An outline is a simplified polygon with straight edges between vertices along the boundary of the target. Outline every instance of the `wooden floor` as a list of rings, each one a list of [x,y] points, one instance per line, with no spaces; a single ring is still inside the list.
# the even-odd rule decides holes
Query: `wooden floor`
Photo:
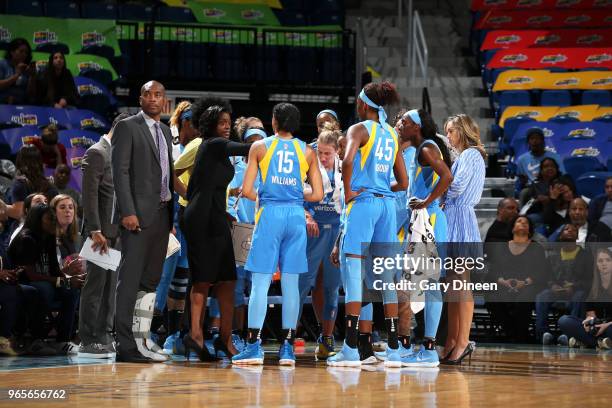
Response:
[[[185,362],[182,358],[165,364],[145,365],[104,363],[66,358],[0,358],[0,406],[15,407],[38,406],[42,407],[77,406],[90,408],[119,407],[259,407],[285,406],[340,407],[371,406],[376,407],[538,407],[609,407],[612,394],[612,353],[552,347],[479,345],[470,365],[464,364],[461,368],[443,367],[436,369],[386,369],[380,365],[369,369],[327,368],[324,362],[315,363],[311,353],[300,354],[295,370],[276,366],[275,352],[266,353],[266,366],[253,368],[236,368],[225,362],[213,364]],[[9,400],[7,392],[12,389],[66,389],[67,399],[39,401],[31,400]]]

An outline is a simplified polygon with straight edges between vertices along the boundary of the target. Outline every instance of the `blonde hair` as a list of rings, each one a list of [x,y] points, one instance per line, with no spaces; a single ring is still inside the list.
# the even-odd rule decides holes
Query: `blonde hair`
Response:
[[[337,151],[339,147],[339,140],[343,135],[337,124],[329,122],[324,122],[323,129],[319,135],[317,139],[317,144],[325,144],[334,146]]]
[[[73,221],[67,229],[66,234],[61,231],[59,224],[57,225],[56,230],[56,235],[58,238],[62,237],[66,237],[75,243],[77,236],[78,232],[77,219],[77,213],[78,209],[75,201],[70,195],[64,194],[57,194],[51,201],[49,205],[53,210],[56,216],[57,208],[60,202],[68,199],[72,202],[74,209],[74,217]]]
[[[187,101],[181,101],[176,107],[171,117],[169,122],[171,127],[173,126],[179,128],[181,127],[181,120],[180,118],[183,113],[187,110],[191,108],[191,102]]]
[[[236,134],[241,140],[244,133],[252,126],[252,122],[259,122],[264,123],[257,117],[245,117],[243,116],[236,119],[234,123],[234,130]]]
[[[478,150],[485,160],[487,156],[485,150],[480,138],[480,130],[478,124],[469,116],[465,114],[459,114],[448,117],[444,124],[445,131],[449,123],[456,127],[459,135],[459,140],[463,150],[472,147]]]

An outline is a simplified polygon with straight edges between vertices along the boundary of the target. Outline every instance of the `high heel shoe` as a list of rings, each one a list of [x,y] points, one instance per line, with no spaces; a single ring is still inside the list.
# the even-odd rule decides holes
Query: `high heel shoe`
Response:
[[[448,359],[443,362],[441,361],[442,364],[449,365],[461,365],[463,360],[467,357],[468,357],[468,364],[471,364],[471,356],[475,349],[474,343],[473,342],[469,342],[463,352],[458,358],[454,360]]]
[[[223,352],[227,358],[231,360],[231,359],[235,354],[230,352],[226,344],[222,341],[220,336],[215,338],[213,342],[213,346],[215,351],[215,357],[219,358],[218,357],[218,352]]]
[[[440,363],[445,363],[447,361],[454,350],[454,346],[444,357],[440,359]]]
[[[190,350],[194,350],[198,355],[199,360],[203,362],[211,362],[219,360],[213,356],[212,356],[205,345],[202,347],[197,344],[198,343],[187,334],[183,339],[183,343],[185,350],[185,358],[189,361]]]

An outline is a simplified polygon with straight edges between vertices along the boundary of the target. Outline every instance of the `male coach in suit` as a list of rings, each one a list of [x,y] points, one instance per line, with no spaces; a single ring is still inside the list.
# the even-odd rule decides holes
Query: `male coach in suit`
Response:
[[[156,361],[163,361],[168,358],[148,349],[144,341],[149,334],[156,288],[160,278],[172,224],[173,210],[173,168],[171,154],[171,133],[169,127],[159,122],[165,98],[165,87],[155,80],[142,85],[140,97],[141,112],[116,124],[112,141],[112,166],[115,189],[115,203],[114,222],[120,224],[122,255],[118,271],[117,303],[115,323],[117,334],[117,361],[146,363]]]
[[[83,158],[81,167],[83,172],[82,181],[83,223],[81,232],[84,238],[91,238],[93,242],[92,248],[103,253],[107,253],[109,248],[116,248],[117,240],[119,234],[118,226],[111,223],[113,204],[114,190],[111,165],[111,142],[113,130],[118,122],[129,117],[128,113],[122,113],[114,119],[110,132],[88,149]],[[81,292],[80,303],[79,334],[81,341],[78,353],[78,357],[95,358],[109,358],[114,356],[115,350],[112,333],[114,325],[117,277],[116,271],[106,270],[88,261],[87,266],[87,278]]]

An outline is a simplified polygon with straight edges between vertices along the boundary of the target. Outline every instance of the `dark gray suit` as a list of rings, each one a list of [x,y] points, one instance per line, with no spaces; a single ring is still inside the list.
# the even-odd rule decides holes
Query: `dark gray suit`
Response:
[[[160,197],[162,173],[157,145],[146,123],[144,114],[142,112],[118,123],[114,129],[112,141],[112,166],[115,190],[115,202],[113,223],[120,224],[123,217],[136,215],[142,230],[138,232],[131,232],[121,227],[120,232],[122,256],[118,271],[117,304],[115,323],[117,334],[117,351],[121,353],[131,353],[137,349],[132,330],[132,320],[138,291],[155,292],[161,275],[166,253],[169,234],[172,227],[173,203],[171,197],[168,202],[160,205]],[[173,167],[171,157],[171,131],[166,125],[161,124],[161,129],[166,141],[168,156],[168,187],[172,195]]]
[[[102,137],[99,142],[90,147],[85,154],[82,161],[83,176],[82,180],[83,224],[81,232],[84,238],[89,237],[92,231],[101,231],[107,240],[111,248],[115,248],[118,235],[118,226],[111,223],[114,192],[111,163],[111,144]],[[85,284],[81,290],[79,328],[79,333],[82,343],[86,345],[96,343],[108,345],[113,341],[112,332],[114,323],[117,276],[116,271],[102,269],[94,264],[87,262],[87,276]]]

